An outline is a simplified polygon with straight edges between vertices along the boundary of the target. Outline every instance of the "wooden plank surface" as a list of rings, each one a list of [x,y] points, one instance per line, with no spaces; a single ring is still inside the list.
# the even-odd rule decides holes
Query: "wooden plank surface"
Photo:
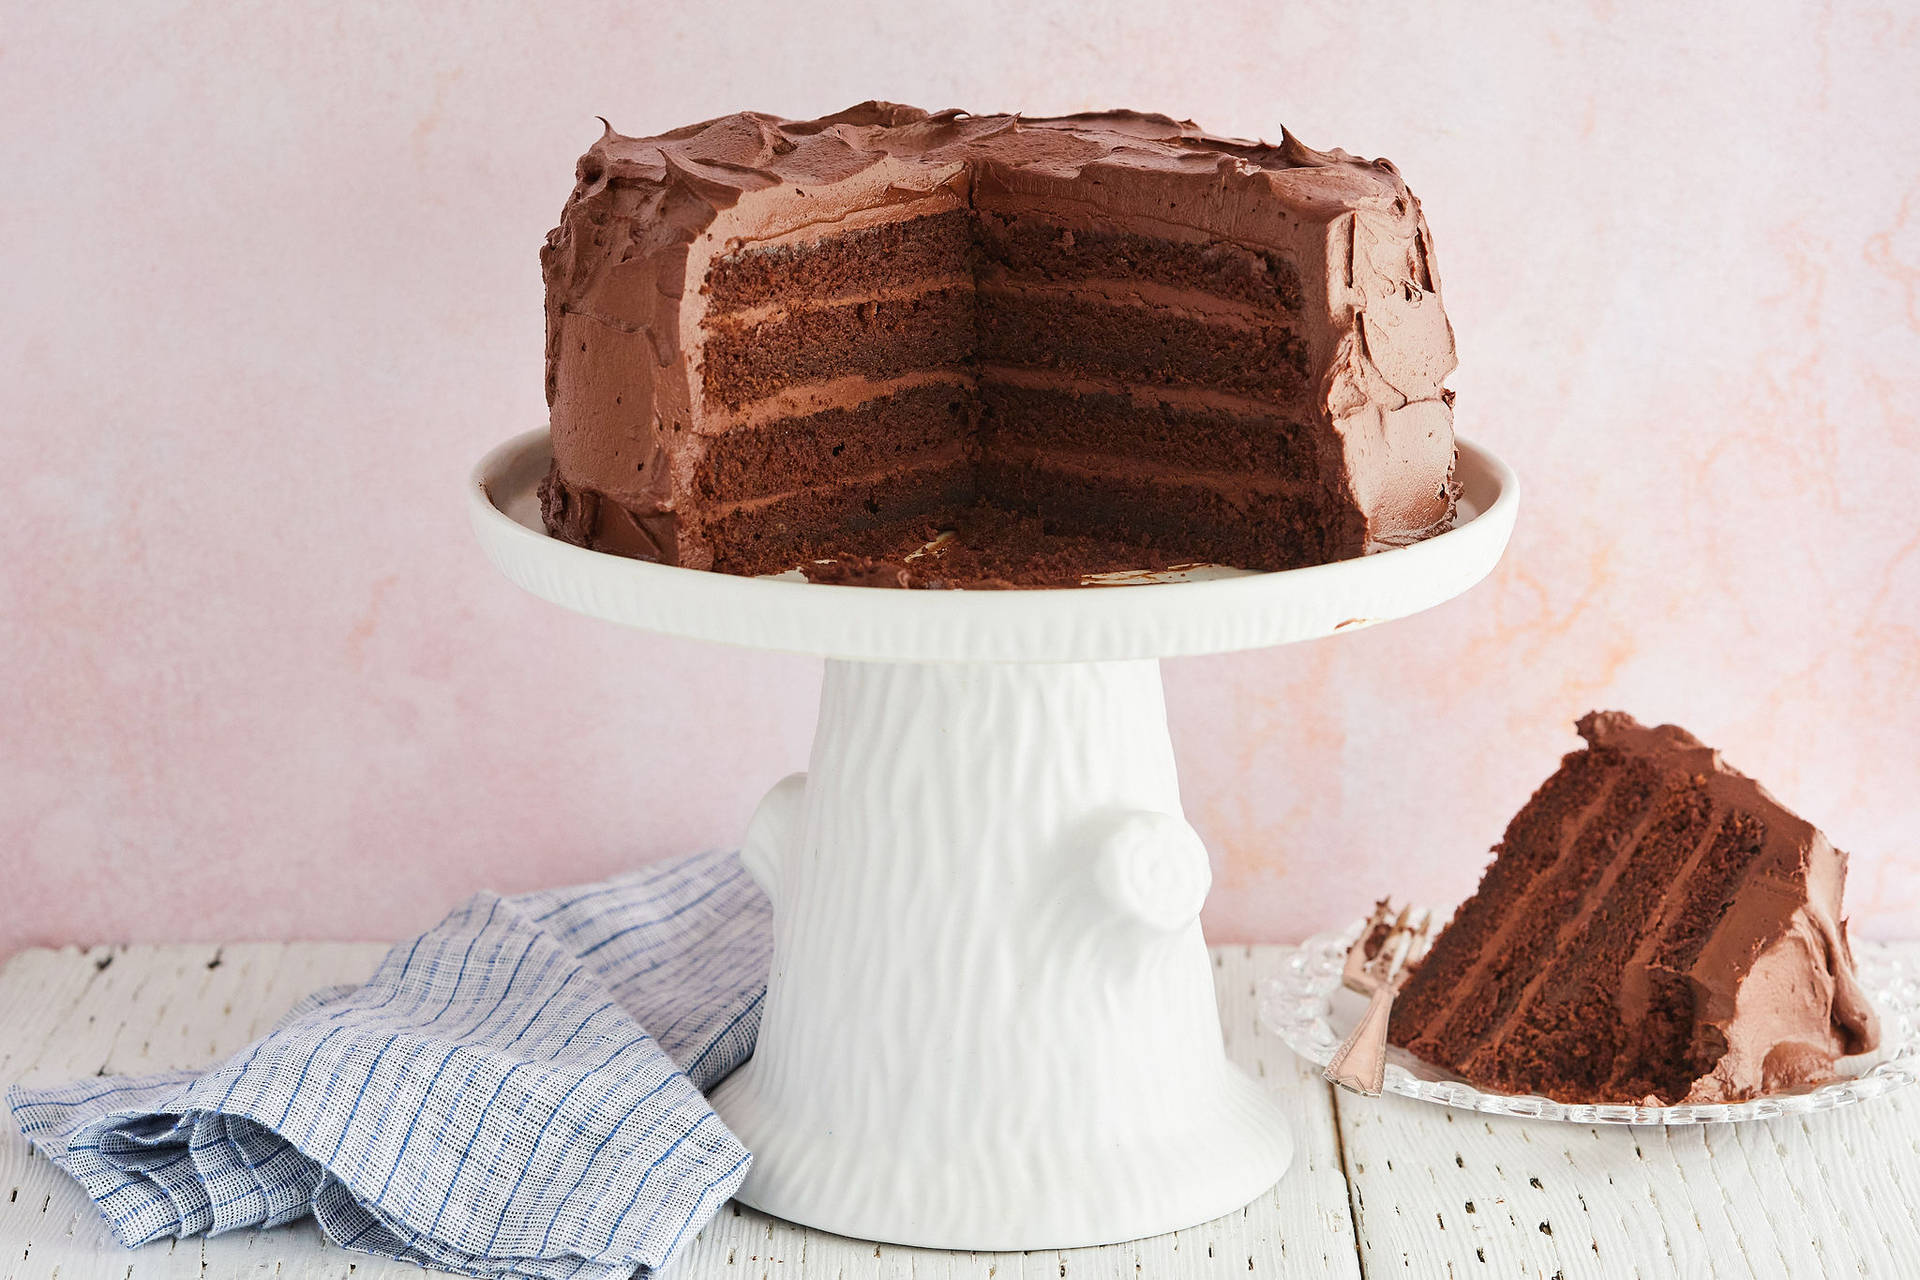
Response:
[[[1288,1109],[1299,1149],[1284,1183],[1241,1212],[1183,1232],[1120,1246],[1029,1254],[955,1254],[852,1241],[791,1226],[736,1205],[709,1224],[672,1269],[676,1280],[706,1276],[831,1277],[1085,1277],[1297,1275],[1359,1276],[1359,1262],[1329,1089],[1256,1022],[1257,985],[1271,962],[1271,948],[1216,950],[1218,987],[1229,1050],[1237,1061],[1276,1090]],[[93,1074],[129,1073],[212,1063],[245,1046],[310,989],[365,979],[386,949],[381,945],[256,944],[221,948],[180,946],[25,952],[0,972],[0,1084],[23,1079],[51,1083]],[[0,1131],[0,1280],[208,1280],[292,1272],[332,1280],[420,1272],[416,1269],[328,1247],[310,1221],[295,1228],[121,1249],[78,1187],[35,1154],[8,1122]]]
[[[1910,1089],[1820,1114],[1744,1123],[1671,1127],[1580,1126],[1478,1115],[1396,1097],[1373,1100],[1340,1093],[1337,1112],[1366,1275],[1617,1277],[1856,1276],[1920,1277],[1920,1089]],[[1920,944],[1902,944],[1900,951],[1920,957]]]
[[[1106,1248],[1022,1254],[958,1254],[878,1245],[810,1232],[732,1205],[701,1233],[668,1278],[981,1278],[1283,1276],[1920,1276],[1920,1090],[1829,1113],[1753,1124],[1672,1129],[1588,1128],[1482,1117],[1391,1097],[1375,1101],[1334,1094],[1256,1022],[1257,988],[1278,957],[1278,948],[1229,948],[1214,953],[1228,1051],[1289,1107],[1299,1149],[1283,1182],[1246,1210],[1183,1232]],[[209,1064],[246,1045],[309,989],[365,978],[385,949],[378,944],[252,944],[25,952],[0,969],[0,1084]],[[120,1249],[83,1193],[0,1123],[0,1280],[223,1280],[251,1276],[322,1280],[384,1280],[420,1270],[327,1246],[310,1222],[291,1228]]]
[[[1367,1275],[1613,1276],[1920,1276],[1920,1091],[1909,1090],[1829,1113],[1734,1125],[1593,1128],[1473,1115],[1400,1098],[1339,1098],[1339,1115]]]

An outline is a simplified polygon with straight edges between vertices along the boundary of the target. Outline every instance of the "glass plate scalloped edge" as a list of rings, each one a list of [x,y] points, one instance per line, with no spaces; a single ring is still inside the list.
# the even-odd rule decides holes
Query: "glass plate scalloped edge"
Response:
[[[1385,1092],[1468,1111],[1583,1124],[1680,1125],[1743,1121],[1823,1111],[1875,1097],[1920,1080],[1920,964],[1882,944],[1861,943],[1854,946],[1860,978],[1880,1018],[1881,1046],[1873,1053],[1841,1061],[1842,1078],[1808,1089],[1774,1094],[1736,1103],[1659,1106],[1612,1104],[1569,1104],[1538,1096],[1501,1094],[1482,1090],[1393,1048],[1385,1072]],[[1365,922],[1360,920],[1344,931],[1316,935],[1284,953],[1279,976],[1263,984],[1259,1001],[1259,1020],[1301,1057],[1323,1069],[1363,1006],[1355,996],[1352,1011],[1343,1017],[1332,1008],[1345,955]]]

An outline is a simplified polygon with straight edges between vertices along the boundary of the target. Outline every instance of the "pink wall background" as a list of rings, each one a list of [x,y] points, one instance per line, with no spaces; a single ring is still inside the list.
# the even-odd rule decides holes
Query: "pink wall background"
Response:
[[[1395,159],[1427,206],[1460,350],[1458,422],[1520,471],[1527,502],[1506,564],[1473,594],[1415,620],[1290,649],[1167,664],[1168,696],[1190,814],[1216,854],[1215,939],[1283,939],[1349,918],[1382,891],[1447,902],[1468,891],[1505,820],[1573,742],[1571,719],[1595,705],[1690,725],[1855,853],[1852,911],[1867,934],[1919,934],[1920,616],[1920,18],[1896,5],[1476,6],[1220,3],[1189,13],[1042,0],[947,7],[847,0],[814,10],[788,0],[706,7],[597,4],[238,6],[156,3],[14,7],[0,50],[0,798],[0,954],[37,942],[264,937],[388,938],[427,925],[465,893],[579,880],[737,836],[762,789],[804,761],[819,671],[815,663],[624,633],[524,597],[485,566],[464,525],[462,479],[482,450],[543,420],[538,249],[601,115],[636,134],[748,107],[809,116],[865,98],[1044,112],[1126,104]]]

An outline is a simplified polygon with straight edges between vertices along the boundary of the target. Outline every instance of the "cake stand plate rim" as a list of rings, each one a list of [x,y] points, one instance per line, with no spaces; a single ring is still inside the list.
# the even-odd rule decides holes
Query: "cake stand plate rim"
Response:
[[[553,537],[538,526],[533,492],[550,458],[550,433],[540,428],[511,438],[483,455],[470,474],[467,505],[475,533],[490,561],[521,588],[565,608],[640,629],[745,647],[869,661],[1081,662],[1186,656],[1261,648],[1356,630],[1433,607],[1466,591],[1490,573],[1508,545],[1517,512],[1520,485],[1510,468],[1489,450],[1457,436],[1465,519],[1435,537],[1348,561],[1201,580],[1088,587],[999,590],[896,590],[740,576],[664,565],[582,548]]]

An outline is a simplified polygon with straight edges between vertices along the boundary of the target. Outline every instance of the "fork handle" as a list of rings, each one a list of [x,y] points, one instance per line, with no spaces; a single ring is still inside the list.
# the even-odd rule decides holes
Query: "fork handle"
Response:
[[[1395,983],[1381,982],[1375,989],[1361,1018],[1331,1058],[1323,1072],[1324,1078],[1334,1084],[1369,1097],[1379,1097],[1383,1089],[1389,1017],[1395,993]]]

